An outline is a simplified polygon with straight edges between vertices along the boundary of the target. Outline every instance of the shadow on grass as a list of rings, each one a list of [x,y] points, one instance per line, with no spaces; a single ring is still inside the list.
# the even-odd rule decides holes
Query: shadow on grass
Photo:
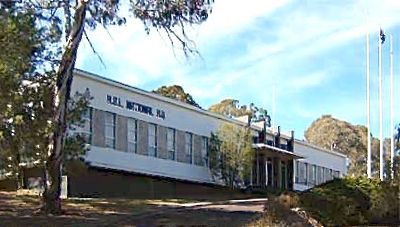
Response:
[[[147,226],[238,226],[242,226],[249,222],[258,215],[253,212],[241,212],[217,209],[200,209],[193,207],[186,207],[157,204],[157,201],[147,200],[123,199],[69,199],[63,200],[63,215],[55,216],[33,215],[38,210],[40,203],[40,199],[38,196],[26,195],[17,195],[11,192],[0,192],[0,226],[119,226],[124,225]],[[189,201],[180,199],[176,200],[161,200],[178,203],[185,203]]]

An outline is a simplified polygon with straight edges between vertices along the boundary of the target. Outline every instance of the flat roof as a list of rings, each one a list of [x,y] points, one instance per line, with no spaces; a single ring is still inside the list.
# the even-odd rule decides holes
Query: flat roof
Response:
[[[347,155],[344,154],[336,151],[326,149],[313,144],[309,143],[308,142],[296,139],[295,139],[294,143],[299,143],[305,146],[306,146],[323,151],[327,153],[333,154],[339,156],[347,158]]]
[[[295,152],[290,152],[267,144],[261,143],[255,143],[257,144],[253,144],[252,147],[258,149],[268,149],[276,151],[282,153],[286,155],[292,156],[297,159],[301,159],[306,157],[304,157],[299,155],[294,153]]]
[[[74,74],[100,82],[123,89],[158,100],[164,102],[177,106],[188,109],[195,112],[206,115],[241,126],[247,126],[247,124],[243,122],[217,113],[211,112],[171,98],[165,97],[159,94],[125,84],[121,82],[108,78],[80,69],[74,68]],[[313,145],[301,140],[295,139],[295,143],[299,143],[303,145],[329,153],[348,158],[347,156],[341,153],[329,150]],[[250,123],[250,128],[256,131],[262,131],[263,128]],[[286,139],[290,139],[290,136],[285,133],[281,132],[281,137]],[[275,132],[271,128],[267,128],[267,132],[271,135],[275,135]],[[286,151],[272,146],[266,145],[273,149],[279,151]]]

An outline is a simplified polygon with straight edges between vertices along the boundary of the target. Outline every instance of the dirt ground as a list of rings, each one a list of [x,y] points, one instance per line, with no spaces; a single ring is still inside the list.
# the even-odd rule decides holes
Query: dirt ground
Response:
[[[243,226],[260,217],[264,209],[265,199],[242,200],[213,202],[200,202],[173,200],[145,200],[123,199],[67,199],[63,200],[63,206],[64,214],[59,216],[47,216],[35,214],[40,204],[39,197],[34,195],[22,195],[15,192],[0,192],[0,226],[147,226]]]

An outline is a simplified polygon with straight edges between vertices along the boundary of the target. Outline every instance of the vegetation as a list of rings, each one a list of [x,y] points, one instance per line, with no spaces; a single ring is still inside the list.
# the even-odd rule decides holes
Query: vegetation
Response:
[[[163,86],[155,90],[153,90],[153,92],[169,98],[175,99],[182,102],[192,105],[196,107],[201,108],[201,107],[193,98],[189,93],[186,93],[182,87],[178,85],[173,85],[171,86]]]
[[[86,29],[94,29],[99,25],[105,28],[111,25],[120,25],[126,22],[126,19],[118,15],[120,7],[128,7],[133,16],[143,22],[146,32],[149,33],[151,28],[166,32],[171,44],[178,43],[185,54],[196,53],[193,42],[185,34],[185,25],[199,24],[206,21],[211,10],[212,1],[208,0],[178,1],[156,1],[136,0],[123,3],[127,5],[122,6],[122,1],[117,0],[113,1],[96,0],[34,1],[4,1],[0,2],[1,17],[7,17],[17,15],[32,11],[29,27],[35,28],[40,36],[39,42],[54,37],[54,43],[50,42],[34,47],[41,47],[44,51],[25,51],[27,58],[36,57],[38,53],[43,53],[44,57],[41,62],[41,70],[36,71],[37,78],[47,78],[55,84],[50,89],[39,84],[38,86],[47,90],[51,98],[52,104],[45,107],[52,113],[48,126],[46,137],[48,141],[45,170],[47,178],[46,187],[43,197],[43,212],[58,214],[61,210],[60,189],[61,180],[60,171],[61,164],[65,154],[64,146],[66,142],[67,132],[68,110],[73,74],[78,48],[83,37],[90,41]],[[21,31],[7,41],[18,41],[18,34],[22,37],[31,37],[24,34],[25,30]],[[52,68],[52,74],[45,74],[50,77],[43,77],[37,74]],[[8,79],[18,77],[20,72],[14,72],[4,78]],[[15,60],[19,62],[21,57],[17,54],[15,59],[12,59],[11,63]],[[65,41],[63,44],[61,38],[65,34]],[[53,60],[50,56],[57,56]],[[22,60],[22,65],[27,63]],[[10,85],[15,86],[12,81]],[[18,151],[13,149],[12,153]],[[5,137],[4,133],[0,136]]]
[[[314,121],[305,132],[305,137],[307,141],[323,148],[336,150],[345,154],[348,156],[350,163],[348,171],[349,175],[361,176],[366,174],[367,129],[365,126],[355,125],[334,118],[329,115],[323,115],[322,117]],[[372,151],[373,169],[373,173],[377,174],[379,170],[379,161],[377,161],[379,157],[379,139],[373,138],[371,147]],[[384,143],[386,150],[390,147],[388,138]],[[385,152],[385,158],[387,161],[389,152]]]
[[[230,99],[225,99],[218,103],[211,106],[210,106],[208,110],[212,112],[221,114],[230,117],[238,117],[247,115],[250,116],[250,117],[252,121],[256,121],[265,120],[269,127],[271,119],[269,115],[268,114],[267,110],[257,107],[252,103],[249,106],[245,105],[240,105],[238,100]]]
[[[399,218],[399,206],[400,202],[399,193],[399,180],[380,181],[377,179],[369,179],[365,177],[348,177],[344,179],[335,179],[325,184],[316,187],[300,194],[300,206],[308,212],[325,226],[348,226],[378,224],[398,224]]]
[[[35,10],[24,10],[10,3],[0,3],[0,50],[0,81],[0,135],[0,168],[12,174],[16,179],[18,189],[23,187],[22,164],[35,161],[37,165],[43,166],[49,142],[48,137],[51,126],[48,122],[52,115],[51,107],[53,102],[51,93],[53,89],[54,82],[52,78],[54,74],[53,65],[58,52],[56,43],[60,40],[59,36],[50,34],[35,25],[37,14]],[[54,50],[46,50],[45,46],[50,46]]]
[[[210,168],[212,171],[214,176],[223,180],[226,185],[232,188],[238,188],[244,186],[245,181],[249,179],[250,170],[253,158],[251,135],[249,129],[231,124],[222,124],[216,134],[212,134],[210,141],[210,151],[209,155],[210,161]]]

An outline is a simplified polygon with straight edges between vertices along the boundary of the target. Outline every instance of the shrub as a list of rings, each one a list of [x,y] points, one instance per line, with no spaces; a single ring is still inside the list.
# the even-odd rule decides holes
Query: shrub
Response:
[[[378,224],[388,224],[395,223],[398,218],[399,200],[398,195],[398,185],[394,181],[382,182],[376,179],[370,179],[363,177],[354,178],[354,176],[342,179],[336,179],[307,191],[300,194],[300,205],[314,217],[320,221],[326,226],[344,226],[355,225]]]

